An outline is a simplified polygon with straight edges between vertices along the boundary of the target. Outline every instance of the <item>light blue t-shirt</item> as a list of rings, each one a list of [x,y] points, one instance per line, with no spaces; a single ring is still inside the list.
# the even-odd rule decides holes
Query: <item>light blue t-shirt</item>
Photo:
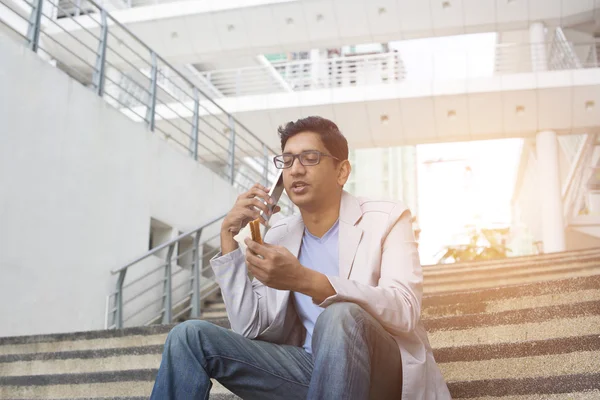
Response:
[[[314,236],[305,227],[300,253],[299,260],[302,265],[306,267],[324,274],[328,276],[339,276],[339,259],[338,246],[339,220],[320,238]],[[312,353],[311,343],[313,330],[318,317],[324,309],[313,303],[312,298],[301,293],[293,292],[297,311],[302,322],[307,332],[306,339],[303,347],[307,352]]]

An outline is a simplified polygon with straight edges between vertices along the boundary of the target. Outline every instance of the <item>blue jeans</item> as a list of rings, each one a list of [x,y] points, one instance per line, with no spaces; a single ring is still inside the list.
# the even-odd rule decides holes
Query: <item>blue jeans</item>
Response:
[[[233,332],[205,321],[195,320],[187,321],[174,327],[167,338],[158,375],[150,399],[208,399],[211,386],[210,378],[214,378],[231,391],[244,399],[342,399],[346,400],[361,399],[400,399],[402,387],[402,368],[399,348],[392,336],[369,314],[354,303],[335,303],[326,308],[319,317],[315,325],[312,341],[313,354],[308,353],[301,347],[274,344],[258,340],[251,340]]]

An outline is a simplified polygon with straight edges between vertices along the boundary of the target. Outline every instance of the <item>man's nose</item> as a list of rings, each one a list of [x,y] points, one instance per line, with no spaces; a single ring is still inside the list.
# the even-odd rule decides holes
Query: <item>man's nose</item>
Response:
[[[292,162],[292,164],[290,168],[290,173],[293,175],[303,174],[305,172],[305,168],[300,161],[299,157],[295,157]]]

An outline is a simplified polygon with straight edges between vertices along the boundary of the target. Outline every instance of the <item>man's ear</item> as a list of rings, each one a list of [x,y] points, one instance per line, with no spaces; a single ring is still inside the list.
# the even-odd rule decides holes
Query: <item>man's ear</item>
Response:
[[[338,174],[338,178],[337,180],[339,185],[342,186],[346,183],[349,178],[352,168],[350,163],[349,160],[344,160],[340,162],[340,166]]]

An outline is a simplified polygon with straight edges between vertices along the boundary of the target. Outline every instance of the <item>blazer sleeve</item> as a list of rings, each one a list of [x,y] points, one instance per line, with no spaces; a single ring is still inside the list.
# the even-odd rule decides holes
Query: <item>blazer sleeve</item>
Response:
[[[252,340],[257,337],[272,323],[267,306],[267,292],[268,288],[256,279],[250,280],[245,259],[245,253],[239,248],[234,251],[225,255],[219,253],[209,261],[215,275],[216,280],[220,287],[232,330],[237,333]],[[269,232],[265,237],[265,242],[269,242]]]
[[[390,212],[386,229],[381,242],[381,268],[379,281],[376,287],[335,276],[328,276],[329,281],[337,293],[324,300],[319,306],[326,307],[336,302],[352,302],[358,304],[377,319],[387,331],[395,335],[413,330],[418,323],[420,316],[422,292],[422,270],[412,227],[411,213],[404,205],[398,204]]]

